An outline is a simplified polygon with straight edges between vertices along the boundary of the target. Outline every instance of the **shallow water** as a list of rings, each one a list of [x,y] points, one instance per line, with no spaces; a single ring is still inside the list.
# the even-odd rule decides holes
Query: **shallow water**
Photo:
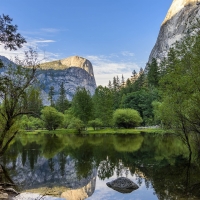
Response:
[[[135,199],[139,200],[174,199],[200,199],[200,171],[199,164],[194,154],[190,160],[188,149],[177,137],[170,135],[164,135],[144,134],[128,136],[122,136],[108,135],[102,136],[98,135],[92,136],[64,135],[48,135],[40,134],[35,136],[23,135],[19,136],[13,143],[1,161],[6,173],[1,179],[6,182],[12,182],[18,185],[16,189],[18,189],[22,192],[37,193],[44,195],[50,195],[53,197],[68,199],[88,199],[123,200]],[[127,194],[122,194],[108,187],[105,183],[122,176],[130,179],[140,187],[131,193]]]

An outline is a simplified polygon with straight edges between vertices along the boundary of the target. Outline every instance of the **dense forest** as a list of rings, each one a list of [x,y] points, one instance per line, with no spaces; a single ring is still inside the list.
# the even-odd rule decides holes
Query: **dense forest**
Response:
[[[198,107],[199,105],[199,61],[198,54],[200,50],[200,36],[188,36],[181,41],[176,43],[170,50],[166,59],[159,63],[154,58],[150,64],[149,62],[143,71],[142,67],[138,73],[133,69],[132,76],[125,81],[123,75],[121,78],[113,76],[113,80],[108,82],[108,87],[98,86],[93,96],[83,88],[78,88],[72,101],[70,103],[66,98],[65,93],[65,89],[61,83],[60,88],[60,93],[57,101],[53,101],[54,91],[53,86],[49,92],[50,106],[42,107],[42,101],[40,98],[39,91],[34,88],[30,89],[30,94],[27,102],[29,107],[37,116],[41,116],[42,121],[46,123],[45,127],[51,131],[61,125],[65,128],[76,126],[78,124],[83,127],[91,126],[96,127],[112,127],[116,125],[114,118],[115,113],[120,110],[132,111],[130,109],[137,111],[142,120],[138,118],[136,125],[148,126],[155,125],[159,125],[164,128],[182,129],[186,132],[194,131],[199,133],[199,119],[200,115]],[[23,125],[30,129],[36,126],[41,126],[38,121],[32,118],[23,116]],[[47,113],[56,114],[51,118],[58,120],[53,123]],[[128,127],[135,127],[133,124]],[[52,126],[48,128],[48,123]],[[121,127],[124,127],[122,123]]]

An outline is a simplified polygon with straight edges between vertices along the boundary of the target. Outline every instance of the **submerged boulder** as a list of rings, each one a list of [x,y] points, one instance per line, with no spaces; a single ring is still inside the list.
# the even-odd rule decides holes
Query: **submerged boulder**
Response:
[[[117,178],[116,180],[106,183],[107,186],[121,193],[130,193],[134,190],[138,189],[139,187],[139,186],[129,179],[124,177],[119,177],[121,178]]]

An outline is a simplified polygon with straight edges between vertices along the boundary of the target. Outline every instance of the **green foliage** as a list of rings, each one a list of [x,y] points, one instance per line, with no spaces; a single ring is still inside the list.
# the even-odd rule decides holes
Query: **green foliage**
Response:
[[[146,75],[144,74],[144,70],[141,68],[139,72],[139,77],[137,79],[131,86],[132,90],[131,88],[132,91],[130,92],[133,92],[141,90],[147,87],[146,84]]]
[[[137,110],[140,114],[143,120],[145,125],[147,124],[149,125],[154,124],[154,116],[152,102],[158,99],[159,97],[158,92],[155,88],[154,90],[148,90],[150,91],[142,90],[136,92],[130,93],[125,96],[123,96],[121,103],[121,108],[131,108]]]
[[[103,122],[99,119],[97,118],[94,120],[92,120],[88,122],[88,125],[92,127],[93,127],[94,131],[95,130],[99,127],[102,127],[103,126]]]
[[[5,49],[13,50],[17,50],[17,48],[21,48],[22,46],[22,44],[26,43],[26,42],[25,38],[20,35],[22,34],[16,33],[18,28],[17,25],[12,25],[12,19],[7,15],[2,14],[4,15],[0,16],[0,43],[3,44]]]
[[[86,126],[89,120],[90,120],[92,116],[92,112],[93,106],[92,99],[90,93],[84,88],[77,88],[77,90],[73,98],[72,103],[72,110],[74,115],[82,121]]]
[[[50,106],[52,106],[53,108],[54,104],[54,100],[53,99],[55,94],[54,89],[53,85],[52,87],[51,85],[48,95],[48,99],[50,102]]]
[[[129,109],[118,109],[114,112],[113,116],[113,120],[114,124],[118,127],[131,128],[133,128],[139,125],[142,121],[142,119],[137,111],[133,109],[127,108]]]
[[[198,35],[196,36],[189,36],[185,38],[181,41],[176,43],[173,48],[171,48],[167,58],[164,63],[165,65],[164,73],[160,82],[160,89],[162,92],[162,99],[163,101],[160,107],[160,115],[163,125],[169,128],[173,128],[186,143],[191,153],[191,148],[189,136],[190,132],[200,133],[200,67],[199,69],[200,63],[199,55],[200,53],[200,36]]]
[[[71,121],[74,117],[74,116],[73,112],[71,108],[67,109],[69,110],[65,110],[64,115],[64,120],[62,126],[64,128],[68,128],[68,126],[69,126]]]
[[[27,110],[30,111],[33,116],[38,116],[36,117],[40,116],[40,112],[43,106],[42,102],[41,93],[40,89],[36,87],[30,86],[32,87],[28,88],[25,95],[26,95],[26,98],[24,100],[24,106],[27,107]]]
[[[104,126],[111,126],[112,122],[113,106],[113,95],[112,90],[109,89],[109,88],[101,86],[98,86],[95,91],[95,93],[92,99],[93,100],[94,108],[94,116],[95,118],[99,118],[103,123]]]
[[[191,130],[195,131],[200,132],[199,120],[200,114],[200,92],[199,94],[200,88],[200,67],[199,69],[200,61],[199,57],[200,49],[200,36],[192,36],[185,38],[182,42],[176,43],[175,47],[171,49],[165,62],[166,66],[165,74],[161,80],[161,87],[163,99],[163,103],[161,107],[162,111],[162,117],[165,124],[170,124],[172,128],[177,128]],[[171,113],[168,117],[163,113]]]
[[[85,125],[82,120],[78,119],[80,118],[73,117],[70,122],[69,127],[70,128],[76,129],[80,135],[81,131],[85,128]]]
[[[0,95],[2,104],[0,108],[0,115],[2,119],[1,126],[3,127],[0,131],[0,153],[4,153],[10,143],[18,132],[19,128],[18,124],[21,116],[25,114],[31,114],[31,113],[28,107],[24,102],[27,101],[28,92],[30,87],[35,83],[36,77],[36,71],[39,66],[37,62],[37,53],[31,49],[27,52],[25,52],[25,56],[24,60],[20,60],[16,57],[15,64],[11,62],[5,66],[3,66],[5,73],[0,75]]]
[[[160,114],[161,110],[162,103],[158,101],[153,101],[152,104],[153,108],[154,120],[155,124],[161,124],[162,123],[161,118],[161,112]]]
[[[59,112],[54,108],[50,106],[48,106],[43,109],[42,108],[41,114],[42,112],[41,118],[43,119],[45,127],[48,130],[54,130],[58,128],[63,122],[64,118],[63,114]]]
[[[41,119],[32,117],[27,117],[29,116],[25,115],[21,118],[20,123],[21,127],[26,130],[36,130],[40,128],[43,128],[43,121]]]
[[[64,113],[64,111],[68,109],[70,106],[70,104],[66,97],[66,92],[64,87],[64,83],[62,82],[60,86],[59,96],[56,102],[56,105],[55,106],[58,111]]]
[[[147,66],[148,73],[147,75],[148,85],[152,87],[152,86],[154,87],[158,87],[159,79],[159,69],[157,61],[154,57],[151,62],[152,63],[148,63]]]

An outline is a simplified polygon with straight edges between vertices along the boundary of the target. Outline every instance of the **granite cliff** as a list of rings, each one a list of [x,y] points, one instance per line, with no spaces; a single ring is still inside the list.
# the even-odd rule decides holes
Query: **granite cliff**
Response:
[[[51,163],[53,163],[53,170],[49,166],[50,160],[43,157],[38,157],[36,163],[34,163],[34,167],[31,167],[28,160],[23,164],[22,157],[20,154],[16,159],[15,167],[13,167],[13,164],[8,162],[5,167],[9,172],[10,177],[15,184],[19,186],[22,191],[21,196],[15,199],[40,199],[37,195],[33,198],[27,198],[29,193],[32,193],[31,197],[33,197],[33,193],[38,194],[50,194],[53,196],[61,197],[68,200],[84,199],[90,197],[95,192],[96,183],[97,169],[93,168],[89,175],[86,177],[81,177],[77,174],[76,167],[76,161],[72,158],[70,156],[64,157],[62,161],[64,165],[63,164],[61,170],[60,161],[61,163],[60,157],[56,155],[51,159]]]
[[[38,80],[40,81],[41,87],[43,90],[43,99],[48,99],[48,93],[52,85],[54,87],[55,97],[53,98],[57,99],[58,98],[59,90],[61,83],[63,83],[66,91],[66,96],[70,101],[75,93],[77,87],[84,87],[88,90],[89,90],[91,94],[94,94],[96,88],[96,84],[94,75],[93,71],[93,67],[90,61],[84,58],[77,56],[73,56],[68,58],[61,60],[54,61],[41,64],[41,68],[38,73]],[[46,100],[45,104],[49,104]]]
[[[93,71],[93,67],[90,61],[84,58],[77,56],[73,56],[68,58],[51,62],[43,63],[40,66],[40,68],[37,73],[37,78],[41,87],[42,91],[42,97],[44,105],[49,105],[48,96],[49,91],[51,86],[53,86],[55,95],[54,96],[54,101],[58,98],[60,86],[63,82],[66,92],[66,96],[68,100],[71,100],[76,91],[77,87],[84,87],[92,94],[94,94],[96,87],[96,83]],[[1,61],[3,62],[5,66],[11,64],[9,63],[15,64],[4,56],[0,56]],[[0,75],[1,74],[5,73],[5,69],[1,67],[0,71]]]
[[[151,62],[152,58],[157,58],[158,62],[162,60],[165,56],[166,57],[170,47],[177,41],[178,41],[182,38],[187,34],[189,33],[191,27],[195,22],[197,17],[198,19],[200,15],[200,1],[196,0],[173,0],[173,1],[165,18],[161,26],[159,34],[155,45],[149,57],[149,62]]]

